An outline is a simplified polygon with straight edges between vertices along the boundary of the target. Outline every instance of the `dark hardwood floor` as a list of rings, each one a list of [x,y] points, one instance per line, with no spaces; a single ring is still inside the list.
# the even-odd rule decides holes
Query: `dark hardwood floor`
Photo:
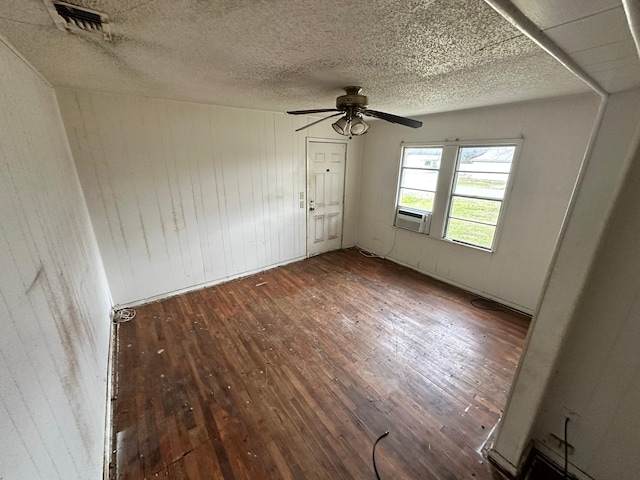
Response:
[[[529,318],[507,310],[484,310],[469,304],[475,296],[384,260],[364,257],[354,249],[333,252],[235,281],[139,307],[132,322],[117,324],[117,339],[112,478],[231,479],[375,479],[371,457],[373,441],[387,429],[391,433],[378,444],[376,458],[381,479],[499,479],[479,452],[499,417],[523,346]]]

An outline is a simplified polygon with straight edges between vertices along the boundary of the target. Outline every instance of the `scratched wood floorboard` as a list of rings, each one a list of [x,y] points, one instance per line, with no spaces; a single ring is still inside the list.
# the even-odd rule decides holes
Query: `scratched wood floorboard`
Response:
[[[384,260],[366,258],[353,249],[325,254],[270,271],[140,307],[134,320],[117,325],[116,381],[111,479],[373,479],[371,448],[376,437],[388,429],[392,433],[380,442],[376,451],[381,479],[488,479],[499,478],[479,452],[500,416],[522,347],[530,319],[508,310],[483,310],[469,304],[475,296]]]

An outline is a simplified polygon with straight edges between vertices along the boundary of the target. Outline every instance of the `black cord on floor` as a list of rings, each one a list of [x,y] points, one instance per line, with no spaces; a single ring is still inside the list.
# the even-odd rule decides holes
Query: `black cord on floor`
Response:
[[[378,473],[376,464],[375,455],[376,446],[380,440],[387,436],[391,432],[387,431],[386,431],[377,438],[373,445],[372,456],[373,465],[377,480],[381,480],[380,479],[379,473]]]
[[[564,428],[564,480],[568,479],[568,442],[567,435],[568,429],[569,417],[565,417]]]

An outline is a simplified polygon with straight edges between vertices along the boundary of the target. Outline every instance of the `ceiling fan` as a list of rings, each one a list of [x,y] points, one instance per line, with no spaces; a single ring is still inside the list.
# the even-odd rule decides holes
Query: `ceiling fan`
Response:
[[[368,98],[361,94],[362,88],[359,86],[348,86],[343,88],[347,93],[336,98],[336,108],[289,111],[286,113],[294,115],[303,115],[326,112],[339,112],[299,128],[296,131],[302,130],[333,117],[344,115],[332,125],[333,129],[338,133],[345,136],[362,135],[367,132],[369,125],[364,122],[363,115],[381,119],[389,122],[403,125],[414,128],[418,128],[422,126],[422,122],[412,119],[374,110],[368,109]]]

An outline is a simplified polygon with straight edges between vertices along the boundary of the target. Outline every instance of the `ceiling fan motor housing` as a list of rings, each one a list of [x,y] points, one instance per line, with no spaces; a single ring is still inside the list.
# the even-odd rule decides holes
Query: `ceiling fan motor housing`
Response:
[[[366,109],[368,105],[368,98],[365,96],[360,94],[361,87],[357,86],[352,86],[348,87],[345,87],[346,94],[341,96],[337,97],[336,102],[336,108],[340,110],[344,110],[355,107],[359,111]]]

